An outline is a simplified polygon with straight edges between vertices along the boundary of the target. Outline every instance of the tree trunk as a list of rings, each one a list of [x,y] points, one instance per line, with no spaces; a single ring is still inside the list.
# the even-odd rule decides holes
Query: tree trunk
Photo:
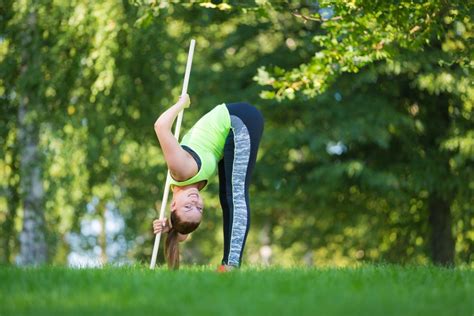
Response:
[[[46,263],[47,258],[47,247],[45,235],[45,224],[43,203],[44,195],[39,144],[40,121],[38,116],[40,100],[41,71],[39,42],[40,38],[37,27],[37,13],[32,7],[26,21],[21,39],[21,66],[18,82],[19,107],[18,114],[18,129],[20,164],[20,184],[23,207],[23,226],[20,235],[20,254],[17,262],[22,265],[34,265]]]
[[[45,225],[43,203],[44,193],[42,181],[42,172],[39,160],[39,143],[38,129],[34,122],[26,122],[28,98],[24,97],[19,107],[19,132],[21,157],[20,164],[20,186],[22,191],[23,203],[23,225],[20,237],[20,254],[19,263],[23,265],[41,264],[46,262],[47,256],[47,249],[45,237]]]
[[[455,182],[455,175],[452,174],[449,163],[452,154],[446,151],[442,150],[442,143],[449,135],[452,125],[449,111],[450,97],[444,93],[439,95],[432,95],[421,98],[420,103],[425,103],[425,118],[424,122],[425,126],[425,150],[431,161],[426,169],[426,179],[430,178],[428,189],[429,194],[427,202],[429,213],[429,222],[431,230],[430,243],[432,260],[434,264],[448,266],[454,264],[455,242],[452,233],[452,228],[451,207],[456,195],[456,190],[449,185]]]
[[[451,217],[450,203],[438,195],[430,194],[428,201],[428,205],[430,213],[429,219],[431,227],[431,249],[432,259],[435,264],[449,266],[454,264],[454,240],[451,229],[452,220]]]
[[[103,265],[107,264],[108,260],[107,254],[106,249],[107,251],[107,244],[106,225],[106,221],[105,216],[106,208],[105,203],[101,201],[98,205],[97,210],[98,212],[101,229],[99,236],[98,241],[101,251],[101,264]]]

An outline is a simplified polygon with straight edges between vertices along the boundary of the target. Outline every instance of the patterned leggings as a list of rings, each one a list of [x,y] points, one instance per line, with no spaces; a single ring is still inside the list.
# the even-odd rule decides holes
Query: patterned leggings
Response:
[[[250,223],[249,185],[251,181],[252,172],[256,162],[257,153],[264,126],[264,121],[262,115],[256,108],[249,104],[245,103],[232,103],[226,105],[229,111],[231,119],[231,129],[225,143],[223,159],[219,163],[219,195],[223,213],[224,253],[222,264],[236,266],[240,266]]]

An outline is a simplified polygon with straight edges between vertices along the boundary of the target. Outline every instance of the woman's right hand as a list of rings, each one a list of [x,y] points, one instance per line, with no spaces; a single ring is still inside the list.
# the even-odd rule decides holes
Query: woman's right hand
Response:
[[[179,104],[184,108],[188,108],[190,105],[190,98],[188,94],[185,94],[180,96],[178,101],[177,104]]]
[[[168,233],[170,229],[169,224],[168,226],[168,222],[165,217],[163,220],[157,219],[153,221],[153,230],[154,234],[163,233]]]
[[[180,96],[177,102],[160,115],[160,117],[155,121],[154,126],[155,131],[158,137],[159,130],[169,131],[171,133],[171,128],[175,119],[182,110],[190,106],[190,98],[188,94],[183,94],[185,95]],[[169,134],[172,137],[174,137],[173,134]],[[161,139],[160,142],[161,144]]]

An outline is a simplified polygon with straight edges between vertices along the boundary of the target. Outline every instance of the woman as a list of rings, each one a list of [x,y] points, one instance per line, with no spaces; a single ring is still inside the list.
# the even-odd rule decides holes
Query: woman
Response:
[[[157,220],[153,222],[154,233],[164,232],[168,233],[165,245],[165,256],[169,267],[177,269],[179,265],[179,251],[178,242],[186,240],[188,234],[195,230],[200,223],[204,206],[200,191],[205,188],[218,169],[219,179],[219,196],[223,212],[224,254],[219,271],[225,271],[240,266],[249,226],[250,215],[249,202],[249,186],[263,129],[263,117],[256,108],[246,103],[235,103],[219,105],[202,117],[183,138],[180,145],[170,130],[180,110],[190,105],[189,95],[182,95],[178,102],[163,113],[155,123],[154,127],[172,177],[172,188],[173,196],[171,204],[170,220]]]

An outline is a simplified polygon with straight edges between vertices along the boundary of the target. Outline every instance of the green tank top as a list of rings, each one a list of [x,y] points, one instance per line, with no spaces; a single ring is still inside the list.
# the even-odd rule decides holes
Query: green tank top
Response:
[[[188,180],[182,181],[171,180],[171,185],[178,186],[184,186],[204,181],[208,184],[210,178],[216,174],[218,161],[222,159],[225,142],[231,127],[230,115],[225,104],[220,104],[213,109],[196,122],[194,126],[183,137],[180,145],[185,145],[192,149],[199,157],[201,161],[201,167],[198,173]]]

